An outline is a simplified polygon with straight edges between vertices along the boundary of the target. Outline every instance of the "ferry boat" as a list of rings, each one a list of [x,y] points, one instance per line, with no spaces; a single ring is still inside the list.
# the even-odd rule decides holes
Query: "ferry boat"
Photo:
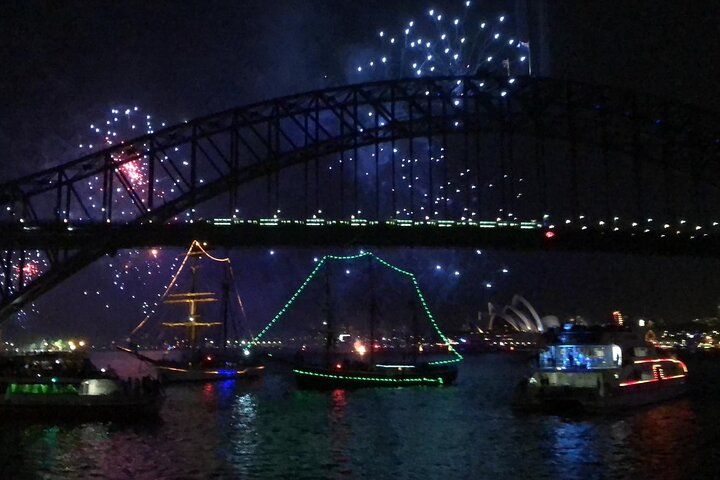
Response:
[[[683,362],[663,352],[625,327],[615,326],[591,327],[575,325],[565,325],[562,330],[554,329],[546,334],[546,347],[539,353],[533,374],[521,382],[513,404],[518,409],[551,410],[578,407],[588,411],[596,411],[644,405],[674,398],[685,393],[688,370]]]
[[[157,415],[164,401],[164,394],[157,380],[149,378],[122,380],[111,372],[96,368],[82,352],[40,352],[36,353],[0,356],[0,415],[17,419],[54,418],[70,420],[89,419],[121,419],[126,420]]]

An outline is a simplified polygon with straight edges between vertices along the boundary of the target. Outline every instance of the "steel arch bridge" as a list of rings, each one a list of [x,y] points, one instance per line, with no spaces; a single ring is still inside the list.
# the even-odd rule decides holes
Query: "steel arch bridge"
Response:
[[[537,249],[548,231],[560,233],[582,248],[601,248],[619,239],[642,242],[640,247],[698,252],[714,246],[720,230],[720,124],[718,116],[703,110],[636,93],[556,79],[465,76],[386,81],[339,87],[266,101],[186,122],[0,185],[1,269],[0,321],[100,257],[124,247],[181,242],[200,231],[228,244],[328,242],[358,240],[368,244],[419,244],[468,245],[494,241],[501,246],[515,243]],[[43,259],[39,275],[29,275],[27,264]],[[279,234],[266,234],[274,226]]]

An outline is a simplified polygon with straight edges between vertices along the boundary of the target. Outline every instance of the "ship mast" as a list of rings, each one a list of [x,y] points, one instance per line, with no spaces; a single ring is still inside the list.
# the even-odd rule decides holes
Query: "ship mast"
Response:
[[[187,321],[179,322],[164,322],[160,325],[172,328],[184,328],[188,330],[188,335],[191,351],[195,351],[197,347],[198,335],[198,330],[204,328],[218,326],[223,322],[202,322],[200,314],[198,310],[198,304],[216,302],[215,292],[196,292],[197,271],[199,267],[197,264],[197,257],[203,252],[199,251],[195,251],[188,254],[195,256],[195,264],[191,266],[191,288],[189,292],[181,293],[169,294],[163,302],[167,304],[188,304],[188,312]]]
[[[227,347],[228,338],[228,334],[229,304],[229,290],[230,270],[228,264],[224,271],[224,275],[222,287],[223,316],[223,320],[222,349],[223,353],[226,353]]]
[[[325,358],[327,367],[331,365],[331,352],[334,342],[334,335],[332,311],[330,303],[330,280],[329,267],[325,273],[325,278],[326,300],[325,306],[326,314],[326,326],[327,328],[326,333]]]
[[[375,365],[374,360],[374,348],[375,334],[376,314],[377,310],[374,280],[374,266],[371,258],[369,258],[370,278],[370,292],[371,296],[370,311],[370,334],[369,357],[370,368],[374,368]]]
[[[415,303],[413,301],[412,306],[413,310],[412,319],[412,334],[413,342],[412,357],[412,361],[413,365],[417,365],[417,358],[419,346],[418,331],[418,324],[417,311]]]

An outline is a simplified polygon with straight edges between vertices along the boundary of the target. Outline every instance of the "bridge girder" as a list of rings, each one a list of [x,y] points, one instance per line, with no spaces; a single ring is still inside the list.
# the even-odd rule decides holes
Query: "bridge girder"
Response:
[[[306,165],[304,187],[308,190],[307,166],[321,158],[352,151],[357,160],[359,149],[407,141],[412,152],[412,140],[464,135],[497,135],[502,139],[500,149],[511,148],[519,136],[534,138],[536,147],[544,149],[545,142],[564,142],[570,177],[570,203],[580,197],[580,148],[597,148],[605,162],[611,152],[627,156],[632,164],[630,174],[639,192],[648,171],[660,168],[670,208],[676,208],[672,175],[686,176],[695,189],[693,209],[709,209],[699,198],[720,187],[720,123],[717,116],[699,109],[631,92],[555,79],[487,77],[430,77],[346,86],[290,96],[237,108],[167,128],[37,173],[0,185],[0,223],[5,231],[20,227],[54,228],[78,225],[109,225],[129,230],[166,223],[187,210],[230,192],[229,207],[238,190],[258,179],[269,179],[300,165]],[[7,249],[2,263],[3,279],[0,318],[4,318],[82,268],[116,248],[105,234],[79,249],[49,244],[43,250],[50,264],[46,273],[30,281],[14,268],[26,261],[28,247],[18,243]],[[138,185],[123,167],[133,163],[141,163],[145,177]],[[545,175],[538,174],[539,190],[555,187]],[[542,154],[536,169],[547,169],[549,161]],[[539,203],[533,218],[541,218],[546,206]],[[638,192],[638,211],[644,213],[647,208]],[[606,197],[612,179],[604,178]]]

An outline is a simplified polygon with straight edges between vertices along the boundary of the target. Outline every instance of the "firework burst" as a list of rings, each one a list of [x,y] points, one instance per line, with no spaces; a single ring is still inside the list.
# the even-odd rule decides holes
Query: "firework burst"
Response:
[[[510,18],[504,14],[498,14],[491,17],[483,17],[471,1],[464,1],[460,11],[446,13],[433,7],[417,19],[408,20],[395,34],[385,30],[378,30],[379,53],[371,55],[362,62],[356,64],[354,68],[355,77],[391,78],[468,75],[479,73],[499,74],[513,76],[530,74],[530,44],[509,33],[514,29]]]
[[[129,140],[145,134],[151,134],[155,132],[155,128],[152,116],[143,112],[138,106],[132,107],[114,107],[109,110],[109,114],[101,121],[92,123],[89,127],[89,133],[79,145],[82,153],[92,152],[123,144]],[[138,194],[142,196],[147,195],[148,184],[147,169],[147,154],[133,146],[129,146],[125,149],[117,150],[111,154],[112,160],[118,165],[116,173]],[[100,177],[95,177],[88,180],[86,197],[93,203],[93,208],[100,204],[103,192]],[[121,210],[131,202],[120,188],[116,193],[116,202]],[[164,127],[166,123],[161,123],[159,127]]]

